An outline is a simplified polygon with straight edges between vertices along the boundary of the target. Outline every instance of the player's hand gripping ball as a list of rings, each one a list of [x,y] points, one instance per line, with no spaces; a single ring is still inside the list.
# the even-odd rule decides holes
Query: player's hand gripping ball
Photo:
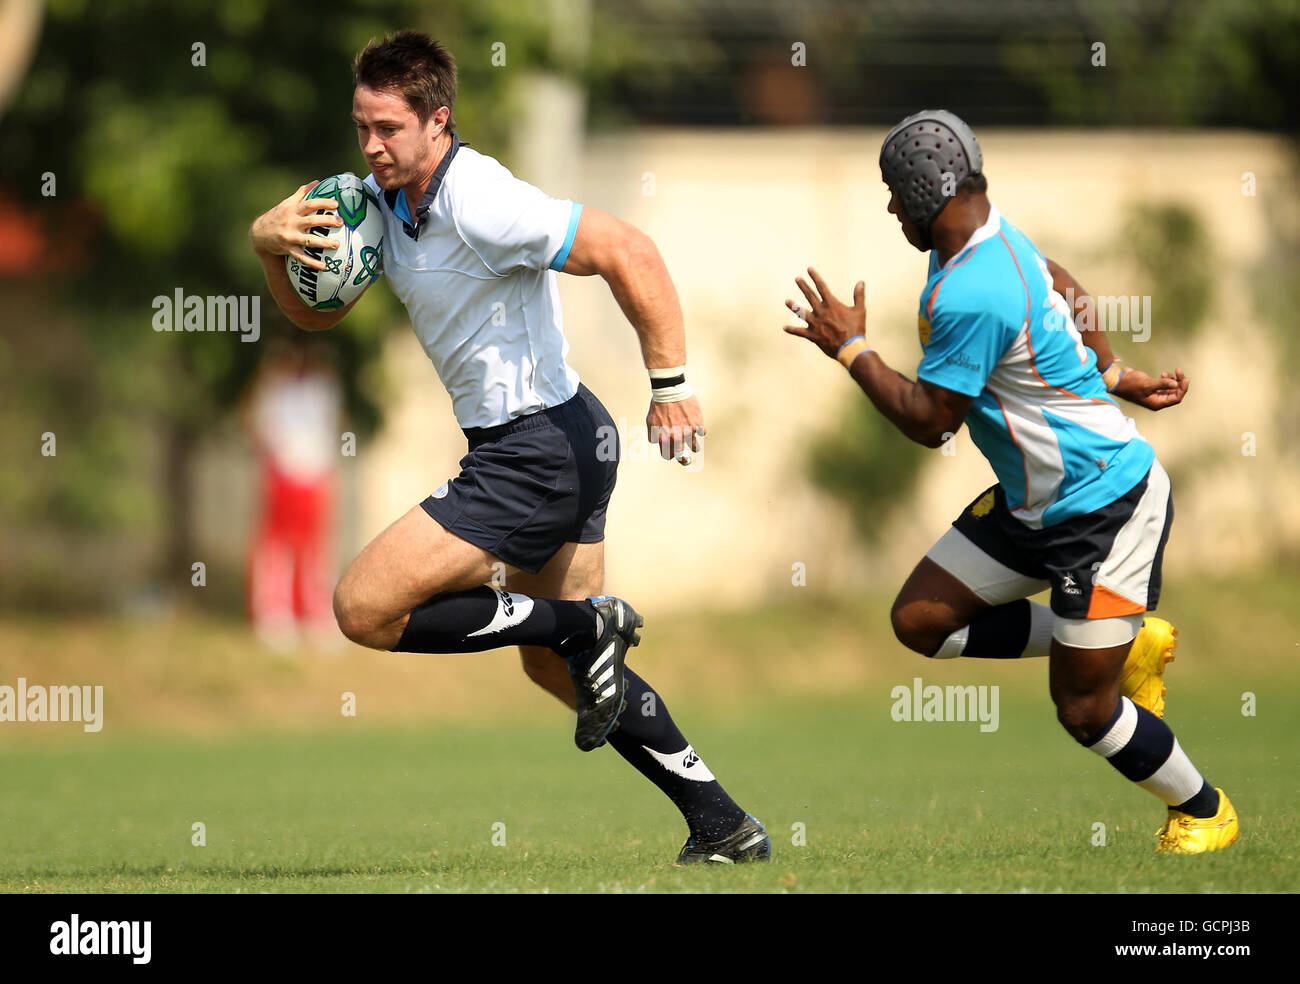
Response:
[[[359,296],[382,272],[384,222],[377,197],[355,174],[345,173],[325,178],[310,193],[310,198],[335,200],[339,202],[338,214],[344,223],[341,228],[313,227],[310,234],[339,240],[339,245],[336,249],[306,248],[307,253],[325,264],[324,271],[308,267],[289,254],[286,258],[286,267],[291,284],[300,299],[314,310],[327,311],[343,307]],[[325,216],[331,210],[321,209],[316,214]]]

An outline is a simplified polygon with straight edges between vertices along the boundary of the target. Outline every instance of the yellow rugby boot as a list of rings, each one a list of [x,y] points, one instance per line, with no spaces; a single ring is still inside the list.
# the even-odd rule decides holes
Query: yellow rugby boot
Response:
[[[1223,849],[1235,842],[1239,834],[1239,820],[1235,810],[1225,793],[1216,787],[1220,798],[1218,811],[1212,818],[1196,818],[1169,808],[1166,824],[1157,832],[1159,837],[1155,853],[1171,853],[1194,854]]]
[[[1136,704],[1145,708],[1159,718],[1163,718],[1167,689],[1162,681],[1165,665],[1174,660],[1174,651],[1177,644],[1177,629],[1164,619],[1148,615],[1134,640],[1123,668],[1120,684],[1120,692]]]

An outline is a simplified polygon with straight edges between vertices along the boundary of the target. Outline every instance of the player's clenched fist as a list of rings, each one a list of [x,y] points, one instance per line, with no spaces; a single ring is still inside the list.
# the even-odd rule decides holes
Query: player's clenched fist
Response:
[[[698,399],[692,396],[686,399],[674,402],[652,402],[647,417],[647,429],[649,441],[658,446],[663,459],[675,459],[683,465],[691,465],[693,454],[700,451],[700,439],[707,433]]]
[[[343,223],[336,210],[334,215],[317,215],[319,209],[337,209],[339,203],[333,199],[314,199],[306,197],[319,182],[315,181],[299,187],[295,193],[255,220],[250,231],[253,248],[260,253],[275,255],[290,255],[305,265],[318,270],[325,270],[325,263],[306,253],[306,248],[333,249],[338,247],[338,241],[314,234],[310,230],[323,226],[341,227]]]

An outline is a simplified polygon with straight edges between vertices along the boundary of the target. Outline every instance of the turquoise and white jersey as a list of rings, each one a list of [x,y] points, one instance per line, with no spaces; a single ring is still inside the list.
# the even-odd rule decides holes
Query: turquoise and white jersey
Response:
[[[988,220],[955,256],[940,267],[935,250],[931,252],[929,277],[921,297],[918,324],[923,353],[917,377],[935,385],[976,398],[965,420],[973,440],[992,465],[1014,516],[1033,529],[1050,526],[1108,505],[1136,486],[1151,468],[1155,452],[1109,394],[1097,369],[1095,353],[1083,344],[1064,298],[1054,290],[1045,260],[1029,239],[991,208]]]

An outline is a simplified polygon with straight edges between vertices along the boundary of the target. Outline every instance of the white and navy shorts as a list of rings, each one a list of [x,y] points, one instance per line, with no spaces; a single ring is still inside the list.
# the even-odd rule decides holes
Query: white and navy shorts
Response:
[[[948,532],[926,554],[990,605],[1006,603],[1050,588],[1050,607],[1058,617],[1071,620],[1115,619],[1141,615],[1156,608],[1160,596],[1162,559],[1174,512],[1169,477],[1157,460],[1146,475],[1131,491],[1100,510],[1035,530],[1012,516],[1001,485],[994,485],[963,510]]]
[[[470,450],[460,461],[461,473],[423,501],[421,507],[447,530],[525,572],[537,574],[564,544],[603,541],[605,516],[615,483],[619,451],[617,428],[602,403],[581,383],[577,395],[560,405],[538,411],[494,427],[465,429]]]

